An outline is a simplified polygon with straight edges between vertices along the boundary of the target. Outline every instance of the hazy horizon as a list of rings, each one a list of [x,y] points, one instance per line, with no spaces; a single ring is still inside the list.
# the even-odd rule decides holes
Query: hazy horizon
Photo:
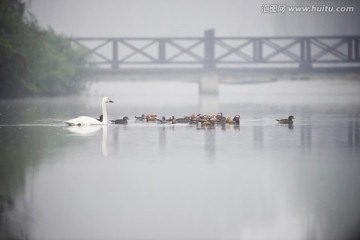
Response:
[[[202,36],[205,29],[215,29],[217,36],[242,36],[305,35],[349,35],[360,34],[360,30],[355,23],[359,23],[360,17],[359,10],[360,2],[352,0],[346,1],[328,1],[310,0],[306,1],[284,0],[253,1],[249,0],[240,1],[234,0],[156,0],[152,1],[140,0],[106,0],[102,1],[96,0],[65,0],[61,1],[49,0],[27,0],[28,10],[33,13],[38,20],[40,25],[46,28],[51,27],[57,32],[74,37],[105,37],[150,36],[158,37],[175,36]],[[292,6],[302,5],[307,6],[354,6],[354,12],[340,13],[319,12],[315,13],[293,13],[289,12],[281,13],[264,13],[261,8],[270,4]]]

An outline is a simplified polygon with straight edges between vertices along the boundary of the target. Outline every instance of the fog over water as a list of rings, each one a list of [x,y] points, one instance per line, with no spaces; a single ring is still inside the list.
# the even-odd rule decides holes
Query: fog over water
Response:
[[[144,0],[71,0],[56,1],[52,0],[29,0],[30,9],[35,15],[42,26],[50,26],[56,30],[68,36],[79,37],[101,37],[148,36],[155,37],[178,36],[202,36],[204,30],[212,28],[216,30],[217,36],[237,36],[310,35],[345,35],[360,34],[357,22],[360,22],[360,2],[355,0],[308,0],[304,1],[296,0],[266,0],[262,1],[244,0],[154,0],[150,1]],[[287,11],[283,13],[262,13],[262,6],[270,4],[292,6],[354,6],[354,12],[336,13],[323,12],[317,13],[292,13]]]
[[[201,94],[202,78],[195,74],[191,77],[179,71],[171,74],[133,75],[127,78],[122,75],[88,75],[87,89],[75,96],[0,100],[0,239],[58,240],[169,239],[205,240],[209,239],[276,240],[356,240],[360,234],[360,87],[359,74],[338,72],[314,74],[308,72],[260,73],[255,70],[218,75],[218,94]],[[206,29],[214,29],[217,36],[360,35],[359,1],[315,0],[243,0],[27,0],[30,10],[44,27],[51,26],[55,31],[71,37],[202,37]],[[231,118],[237,114],[241,116],[240,125],[224,124],[205,126],[200,124],[135,121],[135,116],[154,113],[158,118],[174,116],[178,118],[200,113],[211,115],[219,112]],[[354,13],[263,13],[262,7],[273,4],[354,6]],[[101,100],[106,95],[115,102],[106,105],[111,120],[129,116],[129,123],[88,126],[66,126],[65,121],[80,116],[98,117],[102,112]],[[286,119],[290,114],[295,117],[293,124],[279,124],[275,119]],[[339,51],[348,52],[344,43]]]
[[[359,192],[360,86],[357,80],[332,80],[286,81],[252,84],[221,84],[219,97],[205,98],[198,95],[198,84],[182,82],[120,82],[116,83],[98,82],[84,95],[65,98],[46,98],[0,101],[1,163],[7,172],[0,172],[2,190],[9,194],[2,196],[2,214],[5,220],[0,226],[13,236],[24,236],[28,239],[264,239],[357,239],[360,215]],[[241,114],[241,125],[210,128],[186,124],[160,124],[135,121],[134,116],[153,112],[161,116],[175,115],[179,117],[199,112],[207,112],[206,108],[223,112],[227,115]],[[128,125],[65,127],[63,121],[79,115],[97,116],[101,113],[100,98],[105,92],[116,102],[108,106],[110,120],[130,116]],[[291,113],[296,117],[293,126],[276,124],[275,118],[285,117]]]

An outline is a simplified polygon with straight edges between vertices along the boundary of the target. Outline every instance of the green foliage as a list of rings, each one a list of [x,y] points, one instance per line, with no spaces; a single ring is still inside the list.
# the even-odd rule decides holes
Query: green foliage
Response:
[[[5,98],[29,96],[40,95],[63,95],[77,92],[83,88],[83,84],[79,79],[79,71],[85,65],[85,61],[84,57],[85,49],[73,47],[68,39],[56,33],[51,29],[44,30],[40,28],[35,18],[29,13],[25,13],[25,4],[19,0],[0,0],[0,98]]]

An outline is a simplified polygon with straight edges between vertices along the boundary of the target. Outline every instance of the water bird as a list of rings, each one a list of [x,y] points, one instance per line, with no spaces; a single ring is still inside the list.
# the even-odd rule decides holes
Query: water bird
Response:
[[[157,122],[161,124],[164,124],[169,122],[165,119],[165,116],[163,116],[162,119],[156,119]]]
[[[195,116],[195,114],[192,114],[190,118],[192,121],[197,121],[201,119],[202,115],[200,114],[199,114]]]
[[[186,117],[182,118],[179,118],[175,119],[175,118],[173,119],[177,122],[175,123],[189,123],[190,121],[190,117]]]
[[[102,100],[102,120],[104,121],[99,121],[99,120],[94,118],[85,116],[81,116],[76,118],[65,121],[64,123],[68,124],[70,126],[92,125],[103,125],[108,124],[108,120],[106,104],[109,103],[113,103],[113,101],[108,97],[104,97]]]
[[[166,120],[165,116],[163,116],[162,120],[169,122],[173,121],[172,120],[172,117],[170,117],[167,119]]]
[[[155,114],[149,114],[151,115],[147,114],[146,117],[145,117],[148,122],[150,121],[155,122],[157,119],[157,115]]]
[[[223,118],[223,114],[224,113],[220,112],[216,115],[216,117],[219,121],[223,120],[224,116]]]
[[[145,114],[143,114],[139,117],[135,116],[135,119],[139,121],[142,121],[146,119]]]
[[[226,120],[225,122],[229,124],[235,124],[235,121],[233,119],[232,120],[230,116],[228,116],[227,115]]]
[[[173,116],[171,118],[171,122],[172,124],[176,124],[177,123],[177,119]]]
[[[220,119],[216,116],[214,114],[210,116],[208,120],[209,121],[214,124],[216,124],[222,119]]]
[[[295,119],[294,116],[291,115],[287,118],[289,119],[276,119],[276,121],[280,124],[291,124],[293,123],[293,119]]]
[[[214,123],[211,122],[206,120],[199,120],[197,123],[197,125],[203,127],[207,127],[214,126]]]
[[[234,118],[230,119],[232,118],[230,116],[226,118],[226,121],[225,122],[232,125],[236,124],[234,125],[239,125],[240,123],[240,115],[235,115]]]
[[[122,118],[124,119],[109,120],[112,122],[110,123],[117,124],[127,124],[129,119],[126,115],[125,117]]]
[[[240,123],[240,115],[235,115],[233,119],[233,120],[235,123],[235,125],[239,125]]]

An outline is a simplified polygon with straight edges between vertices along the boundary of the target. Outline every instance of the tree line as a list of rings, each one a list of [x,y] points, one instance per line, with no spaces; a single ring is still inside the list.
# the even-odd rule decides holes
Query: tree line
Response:
[[[79,75],[81,68],[85,66],[86,62],[84,57],[87,51],[84,48],[72,46],[68,39],[51,29],[42,29],[33,15],[26,10],[26,4],[20,0],[0,0],[0,98],[11,98],[33,96],[45,96],[66,95],[75,93],[83,89],[84,85],[80,80]]]

